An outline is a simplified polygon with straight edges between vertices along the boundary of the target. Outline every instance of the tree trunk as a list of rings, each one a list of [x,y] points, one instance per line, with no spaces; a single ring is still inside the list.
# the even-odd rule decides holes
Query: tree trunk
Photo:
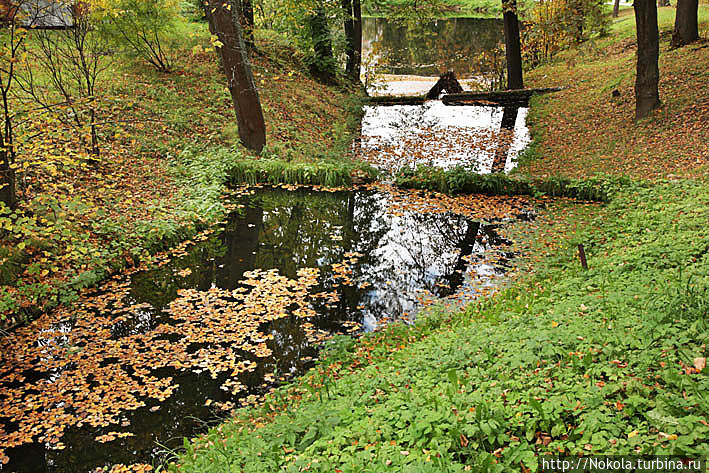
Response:
[[[352,77],[354,69],[355,54],[354,33],[354,21],[352,0],[342,0],[342,4],[344,19],[344,29],[346,45],[345,46],[345,50],[347,57],[346,66],[345,70],[348,76]]]
[[[244,34],[244,41],[248,51],[252,51],[254,47],[254,28],[255,24],[254,19],[254,14],[252,0],[242,0],[241,21]]]
[[[677,0],[675,24],[671,42],[671,47],[676,48],[690,43],[699,39],[698,28],[698,0]]]
[[[206,0],[205,5],[205,11],[209,24],[210,31],[223,44],[217,48],[222,60],[223,65],[237,118],[239,135],[242,143],[249,149],[260,153],[266,142],[265,124],[261,106],[242,36],[240,23],[236,17],[242,9],[239,0],[232,0],[232,3],[226,3],[222,0]]]
[[[362,53],[362,23],[361,4],[361,0],[352,0],[353,8],[353,24],[354,28],[353,32],[354,52],[354,60],[352,70],[352,77],[358,82],[360,81],[360,77]]]
[[[659,81],[659,68],[658,64],[659,50],[659,37],[656,5],[655,0],[635,0],[634,5],[636,22],[638,51],[637,56],[637,70],[635,86],[636,108],[636,120],[645,117],[653,110],[659,108],[660,104],[658,85]]]
[[[508,82],[507,89],[523,89],[523,84],[522,65],[520,39],[519,23],[516,11],[516,0],[512,0],[508,2],[503,2],[503,8],[504,12],[503,17],[505,41],[505,50],[507,66]]]
[[[573,25],[572,30],[575,42],[578,43],[582,43],[584,39],[584,23],[585,15],[583,1],[581,0],[572,0],[568,2],[568,3],[573,13],[570,20],[570,24]]]
[[[620,0],[614,0],[612,17],[618,17],[619,15],[619,8]]]
[[[333,54],[332,43],[331,37],[327,21],[327,17],[323,5],[319,4],[316,9],[314,14],[309,17],[308,21],[311,35],[313,42],[314,56],[310,62],[310,68],[311,72],[315,78],[324,83],[332,84],[336,83],[335,62]]]
[[[0,158],[3,162],[0,163],[0,202],[4,203],[9,209],[14,209],[16,204],[15,175],[15,171],[6,164],[4,159]]]
[[[91,153],[94,157],[98,157],[100,152],[99,147],[98,140],[98,136],[96,122],[96,110],[92,107],[90,111],[90,115],[91,143]]]

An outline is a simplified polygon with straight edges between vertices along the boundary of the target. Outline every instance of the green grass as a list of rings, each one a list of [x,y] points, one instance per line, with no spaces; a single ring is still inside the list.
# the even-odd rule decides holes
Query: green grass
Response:
[[[367,164],[340,163],[323,161],[314,163],[290,162],[278,159],[241,159],[233,164],[228,171],[229,181],[232,185],[278,184],[317,185],[332,187],[351,186],[354,176],[364,181],[369,182],[374,180],[377,174],[376,170]]]
[[[634,12],[633,8],[621,9],[618,19],[614,19],[613,26],[613,31],[614,37],[631,38],[635,38],[636,34]],[[661,30],[668,25],[673,25],[674,23],[676,9],[674,5],[669,7],[662,7],[658,8],[658,22]],[[705,23],[709,22],[709,8],[703,6],[698,9],[698,19],[699,23]]]
[[[456,167],[448,170],[432,167],[420,166],[415,171],[407,167],[396,176],[396,185],[405,188],[421,189],[453,194],[521,195],[563,197],[593,201],[608,202],[620,188],[635,185],[631,180],[623,177],[607,176],[598,175],[587,179],[574,179],[563,177],[555,177],[533,178],[525,175],[500,173],[488,174],[479,174],[468,170],[463,167]],[[523,155],[524,160],[534,159],[534,147]]]
[[[690,370],[695,358],[706,357],[709,273],[709,184],[685,181],[620,194],[596,220],[578,216],[579,231],[556,240],[559,247],[532,275],[489,300],[482,300],[459,314],[436,310],[412,328],[396,325],[354,344],[341,342],[331,355],[299,382],[275,392],[261,407],[240,410],[234,418],[186,446],[177,459],[182,472],[252,472],[301,471],[453,471],[508,472],[527,468],[536,472],[537,457],[546,453],[585,454],[673,454],[697,457],[708,455],[709,377]],[[583,272],[575,256],[575,245],[585,242],[590,269]],[[565,204],[555,204],[554,213],[566,215]],[[543,248],[542,231],[538,243]]]

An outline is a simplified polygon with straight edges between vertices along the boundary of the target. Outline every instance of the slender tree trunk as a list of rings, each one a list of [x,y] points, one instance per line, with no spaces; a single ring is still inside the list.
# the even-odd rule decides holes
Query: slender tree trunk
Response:
[[[354,40],[354,21],[352,0],[342,0],[342,4],[344,19],[344,29],[346,45],[345,46],[345,50],[347,57],[346,66],[345,70],[348,76],[353,76],[355,58],[354,57],[355,53],[354,51],[355,47]]]
[[[336,82],[335,62],[333,54],[332,41],[327,21],[327,17],[323,5],[319,4],[316,9],[314,14],[310,16],[308,21],[311,35],[313,41],[314,55],[313,59],[310,65],[311,72],[320,82],[332,84]]]
[[[503,8],[504,12],[503,17],[505,41],[505,49],[507,66],[508,82],[507,89],[523,89],[523,79],[520,38],[519,25],[515,0],[511,0],[508,2],[503,2]]]
[[[362,53],[362,23],[361,4],[361,0],[352,0],[353,8],[353,24],[354,60],[352,70],[352,77],[358,82],[360,81],[360,77]]]
[[[582,0],[573,0],[570,2],[571,9],[573,12],[572,19],[574,26],[574,38],[577,44],[583,42],[584,36],[584,8]]]
[[[13,139],[13,130],[8,99],[8,89],[2,88],[2,111],[4,119],[0,131],[0,202],[4,203],[9,209],[14,209],[16,205],[16,177],[14,169],[10,166],[15,162]],[[0,84],[1,87],[5,84]]]
[[[671,47],[676,48],[690,43],[699,39],[698,26],[698,0],[677,0],[677,4],[674,31],[672,36]]]
[[[619,15],[619,8],[620,0],[614,0],[612,17],[618,17]]]
[[[637,70],[635,86],[636,108],[636,120],[645,117],[653,110],[658,108],[660,104],[658,85],[659,81],[659,68],[658,64],[659,52],[659,37],[656,5],[655,0],[635,0],[634,5],[637,34]]]
[[[14,209],[16,205],[15,172],[7,163],[4,157],[0,157],[0,202],[4,203],[9,209]],[[6,154],[6,151],[1,154]]]
[[[99,148],[96,121],[96,110],[92,107],[90,110],[90,114],[91,146],[91,153],[94,157],[98,157],[100,152]]]
[[[249,51],[254,50],[254,28],[255,24],[254,19],[254,13],[252,0],[242,0],[241,18],[244,35],[244,42]]]
[[[216,36],[222,44],[217,49],[221,57],[223,65],[237,118],[239,135],[242,143],[248,148],[260,153],[266,142],[265,124],[262,110],[242,35],[240,23],[238,17],[241,7],[239,0],[231,0],[231,3],[226,3],[222,0],[206,0],[204,5],[211,33]]]

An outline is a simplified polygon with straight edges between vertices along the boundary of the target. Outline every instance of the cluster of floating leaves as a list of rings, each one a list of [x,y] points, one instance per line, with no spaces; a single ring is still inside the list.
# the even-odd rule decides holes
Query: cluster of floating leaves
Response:
[[[388,193],[392,197],[388,212],[397,216],[402,215],[406,212],[431,213],[453,213],[462,215],[474,221],[492,222],[509,220],[528,215],[535,206],[543,202],[539,199],[534,199],[527,196],[499,196],[469,195],[451,196],[435,192],[427,191],[407,190],[384,184],[378,183],[369,187]]]
[[[408,212],[445,214],[450,213],[462,215],[473,221],[498,222],[513,220],[522,217],[526,218],[532,214],[535,207],[542,206],[553,199],[546,196],[535,198],[529,196],[519,195],[515,196],[470,194],[453,196],[433,191],[404,189],[379,181],[371,184],[361,185],[354,188],[284,184],[275,187],[291,191],[306,188],[319,192],[327,192],[331,193],[358,190],[379,191],[387,194],[390,198],[388,213],[395,216],[401,216]],[[275,186],[258,185],[249,189],[270,188]],[[340,235],[332,234],[330,240],[339,241]],[[240,196],[248,192],[241,190]]]
[[[114,465],[109,469],[105,467],[99,468],[90,473],[147,473],[155,471],[151,465],[140,463],[142,464],[133,464],[127,466],[123,464]]]
[[[155,409],[177,389],[171,377],[157,377],[155,369],[172,368],[179,371],[208,372],[215,379],[219,373],[228,373],[222,389],[234,392],[244,390],[238,375],[255,369],[256,363],[248,359],[268,357],[271,353],[266,343],[269,337],[258,330],[261,324],[288,316],[308,318],[316,314],[308,305],[309,289],[317,283],[318,269],[300,269],[296,280],[289,279],[273,271],[253,271],[246,274],[245,286],[231,291],[215,288],[206,291],[182,290],[167,311],[173,319],[148,332],[115,337],[113,329],[147,309],[146,304],[125,305],[130,281],[112,281],[101,295],[87,299],[77,311],[59,310],[12,334],[1,342],[2,364],[0,368],[0,409],[7,424],[0,426],[0,448],[5,449],[36,441],[55,449],[65,448],[60,440],[65,429],[84,425],[99,429],[114,425],[129,426],[122,413],[153,404]],[[96,437],[98,442],[107,442],[133,434],[113,431]],[[326,334],[313,329],[305,331],[311,341],[320,342]]]
[[[514,131],[506,129],[493,130],[488,128],[462,127],[426,127],[412,132],[408,130],[406,134],[398,135],[393,139],[374,136],[363,137],[361,148],[362,158],[374,166],[387,172],[393,174],[406,167],[415,168],[420,165],[442,167],[463,166],[477,172],[488,172],[493,165],[496,154],[501,153],[505,159],[510,145],[514,137]]]

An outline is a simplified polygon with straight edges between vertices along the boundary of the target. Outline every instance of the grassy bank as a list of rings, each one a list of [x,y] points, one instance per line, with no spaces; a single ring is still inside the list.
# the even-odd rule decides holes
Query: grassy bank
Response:
[[[563,54],[558,61],[530,74],[534,86],[573,85],[571,90],[534,99],[531,114],[537,152],[523,162],[519,173],[527,180],[561,176],[580,183],[608,172],[617,180],[646,181],[644,186],[617,187],[607,206],[580,206],[563,200],[551,203],[531,226],[508,229],[509,239],[529,242],[521,267],[530,268],[505,289],[456,313],[432,309],[412,327],[395,325],[355,342],[344,338],[332,346],[314,371],[269,396],[263,406],[239,410],[234,418],[188,443],[168,470],[186,472],[359,471],[478,471],[482,472],[537,471],[541,455],[674,454],[697,458],[709,456],[709,380],[707,376],[709,293],[709,183],[706,178],[706,117],[707,49],[703,43],[669,52],[667,33],[663,34],[661,66],[663,109],[642,123],[633,123],[632,88],[634,51],[625,16],[617,20],[614,37]],[[581,269],[576,253],[577,244],[584,243],[590,269]],[[430,179],[448,187],[462,185],[443,174]],[[663,32],[672,24],[664,9],[660,15]],[[611,91],[617,87],[622,96],[613,102]],[[488,185],[508,185],[491,177]]]
[[[470,171],[463,167],[456,167],[448,170],[432,167],[419,166],[415,171],[405,167],[396,177],[396,185],[403,188],[420,189],[452,194],[523,195],[538,196],[565,197],[582,200],[609,202],[618,190],[635,184],[629,179],[607,175],[584,179],[576,179],[561,177],[551,177],[537,178],[521,175],[501,173],[487,174],[478,174]]]
[[[352,185],[353,181],[370,182],[376,178],[377,173],[375,169],[365,163],[345,162],[319,162],[315,163],[299,162],[294,162],[277,159],[266,159],[256,160],[242,159],[229,168],[229,182],[233,185],[245,184],[249,185],[266,183],[275,184],[319,185],[329,187],[339,187]]]
[[[220,220],[224,211],[220,198],[225,184],[247,163],[257,159],[240,146],[231,100],[204,23],[179,24],[176,69],[168,74],[156,72],[146,64],[117,54],[111,56],[98,83],[100,156],[97,163],[89,162],[79,134],[44,113],[29,114],[18,156],[18,209],[0,216],[0,327],[15,323],[56,304],[72,302],[78,293],[111,273],[150,259],[150,255],[192,234],[196,229]],[[264,156],[326,176],[335,168],[339,182],[349,179],[344,174],[358,169],[349,152],[361,108],[354,93],[317,83],[308,76],[293,49],[271,35],[258,39],[260,54],[253,57],[253,68],[266,119],[268,143]],[[36,141],[22,141],[39,131]]]

